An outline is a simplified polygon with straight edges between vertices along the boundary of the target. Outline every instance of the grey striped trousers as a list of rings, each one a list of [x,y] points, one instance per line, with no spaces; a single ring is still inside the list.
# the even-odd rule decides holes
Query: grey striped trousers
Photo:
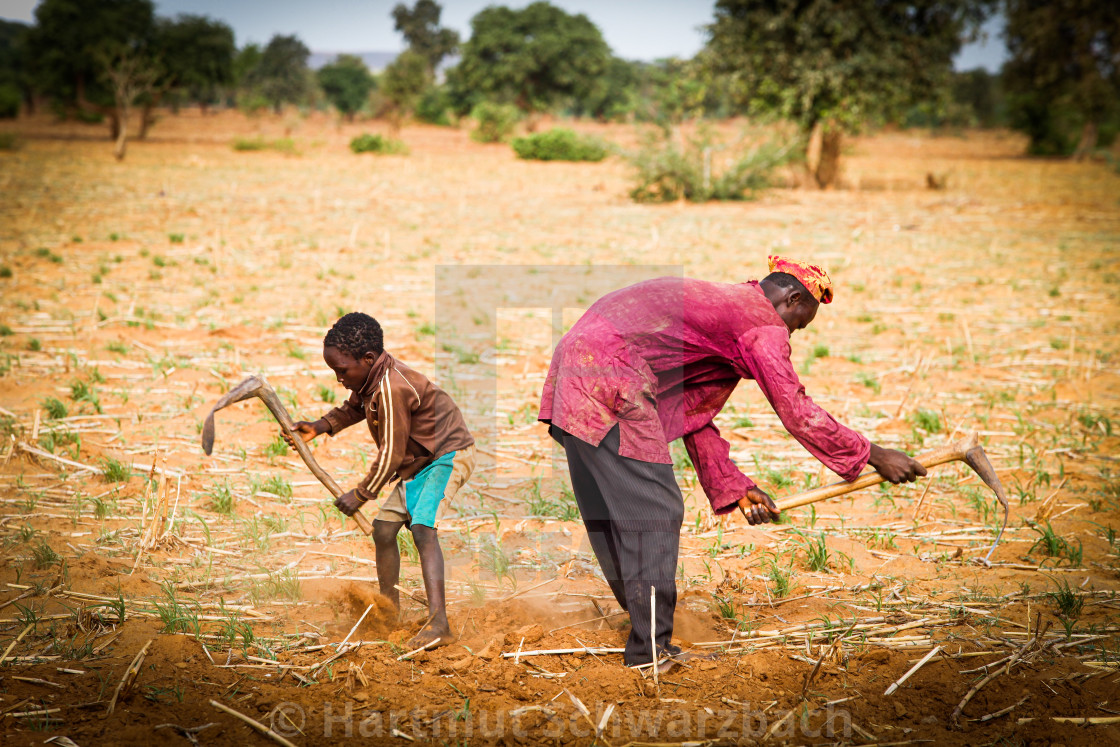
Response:
[[[656,630],[654,636],[660,653],[676,653],[680,649],[670,645],[677,594],[675,580],[678,559],[680,531],[684,513],[683,499],[671,465],[647,462],[619,455],[619,429],[616,424],[597,448],[554,426],[550,426],[550,434],[565,448],[573,491],[593,550],[616,600],[630,614],[631,631],[625,647],[624,662],[630,666],[649,662],[651,658],[650,633],[650,587],[656,588]]]

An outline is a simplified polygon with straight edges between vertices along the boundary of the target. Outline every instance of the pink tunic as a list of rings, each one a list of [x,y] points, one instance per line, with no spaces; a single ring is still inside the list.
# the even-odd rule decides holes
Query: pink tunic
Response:
[[[611,293],[598,300],[561,339],[555,351],[544,387],[538,418],[596,446],[616,423],[620,428],[620,455],[649,462],[672,463],[668,443],[682,437],[702,486],[716,514],[728,513],[755,483],[739,471],[730,457],[730,447],[712,421],[741,379],[754,379],[788,431],[814,456],[847,481],[855,480],[867,463],[870,447],[866,437],[840,424],[806,394],[792,365],[788,330],[756,282],[735,285],[671,277],[642,282]]]

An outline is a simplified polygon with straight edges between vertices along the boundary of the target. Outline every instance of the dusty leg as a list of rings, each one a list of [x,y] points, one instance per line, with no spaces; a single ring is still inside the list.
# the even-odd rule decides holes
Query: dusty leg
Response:
[[[376,553],[376,567],[380,590],[380,593],[391,601],[395,608],[400,611],[399,593],[395,586],[399,583],[400,563],[400,555],[396,537],[405,522],[393,522],[381,520],[373,521],[374,530],[373,535]]]
[[[426,595],[428,600],[430,620],[427,624],[413,640],[416,646],[421,646],[438,637],[443,644],[451,641],[451,632],[446,612],[445,595],[444,560],[436,529],[425,525],[413,524],[411,528],[420,559]]]

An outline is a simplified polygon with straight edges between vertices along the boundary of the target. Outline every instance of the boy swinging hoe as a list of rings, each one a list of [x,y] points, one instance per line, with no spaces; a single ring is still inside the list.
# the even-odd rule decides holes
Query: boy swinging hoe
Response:
[[[470,476],[475,466],[474,441],[454,400],[424,376],[396,359],[384,349],[382,329],[376,319],[356,311],[340,318],[324,337],[323,358],[350,394],[349,399],[314,422],[299,421],[292,428],[306,442],[322,434],[334,435],[364,419],[379,450],[368,474],[352,489],[337,498],[334,505],[348,517],[375,498],[394,477],[399,479],[373,521],[377,576],[381,593],[399,609],[400,555],[396,537],[402,527],[409,527],[419,553],[430,617],[408,646],[420,648],[438,639],[441,646],[453,641],[446,613],[444,563],[436,527],[437,514],[442,503],[452,498]],[[286,441],[294,448],[295,444],[282,432]]]

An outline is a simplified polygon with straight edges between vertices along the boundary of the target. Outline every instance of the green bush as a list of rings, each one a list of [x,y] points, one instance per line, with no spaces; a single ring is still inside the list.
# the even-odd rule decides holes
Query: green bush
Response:
[[[290,138],[282,138],[275,140],[269,141],[259,138],[236,138],[233,144],[234,151],[255,151],[272,150],[283,153],[293,155],[298,155],[298,150],[296,149],[294,141]]]
[[[21,141],[15,133],[7,132],[0,132],[0,151],[9,151],[16,150],[21,146]]]
[[[267,149],[267,142],[262,138],[236,138],[233,144],[234,151],[258,151]]]
[[[373,153],[385,155],[407,155],[409,151],[408,147],[402,141],[377,134],[366,133],[351,139],[349,148],[356,154],[365,153]]]
[[[415,106],[414,113],[417,119],[425,123],[442,126],[451,126],[452,122],[450,116],[451,100],[445,88],[437,86],[432,86],[425,90]]]
[[[767,139],[744,151],[740,148],[732,149],[714,143],[705,136],[689,141],[683,148],[667,134],[647,136],[639,150],[624,156],[636,170],[637,185],[629,194],[637,202],[671,202],[682,198],[692,202],[752,199],[755,192],[768,186],[770,177],[774,169],[795,159],[800,151],[800,143],[794,139],[783,143]]]
[[[4,84],[0,84],[0,118],[16,118],[19,114],[22,101],[22,95],[19,88],[9,83]]]
[[[471,138],[477,142],[486,143],[494,143],[503,142],[509,138],[521,117],[521,112],[515,106],[488,102],[483,102],[476,105],[471,112],[471,117],[477,121],[477,128],[471,132]]]
[[[268,109],[270,105],[268,99],[258,92],[251,92],[242,95],[237,98],[237,106],[242,112],[248,116],[255,116],[263,111]]]
[[[570,129],[555,128],[547,132],[533,134],[513,139],[512,146],[519,158],[529,160],[558,161],[601,161],[609,154],[606,146],[595,138],[580,135]]]
[[[77,121],[86,124],[100,124],[104,122],[104,116],[101,112],[82,109],[78,109],[73,113],[73,118]]]

